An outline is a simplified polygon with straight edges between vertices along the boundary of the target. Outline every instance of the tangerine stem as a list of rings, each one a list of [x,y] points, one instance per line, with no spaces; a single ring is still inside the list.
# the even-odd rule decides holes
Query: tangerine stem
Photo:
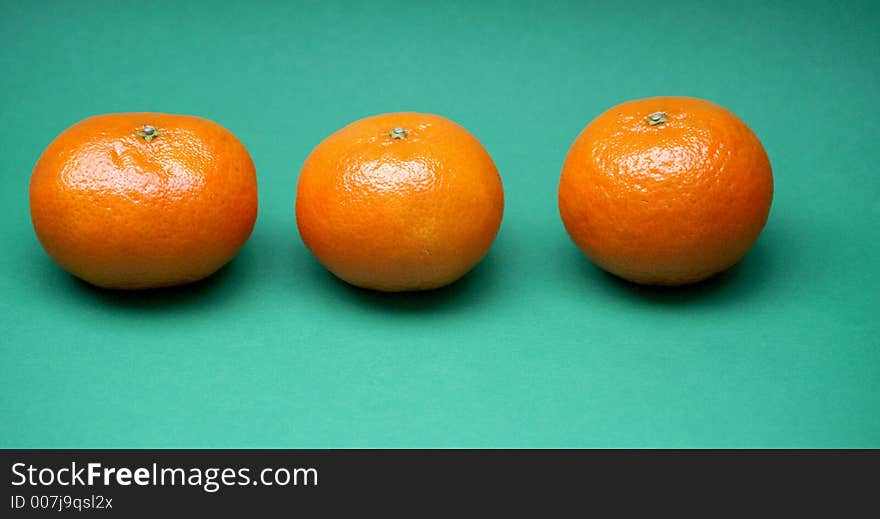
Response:
[[[667,116],[665,112],[657,112],[650,114],[647,118],[648,123],[650,126],[654,126],[662,124],[668,121]]]
[[[389,134],[392,138],[397,139],[403,139],[407,137],[408,133],[406,130],[401,127],[395,127]]]
[[[148,142],[159,136],[159,132],[154,126],[146,125],[138,132],[138,136],[142,137]]]

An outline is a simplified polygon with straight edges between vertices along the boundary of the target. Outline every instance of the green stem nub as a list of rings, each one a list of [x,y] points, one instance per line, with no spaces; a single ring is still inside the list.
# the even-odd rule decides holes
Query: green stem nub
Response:
[[[155,138],[159,136],[159,131],[154,127],[150,125],[145,125],[142,130],[138,132],[138,136],[144,138],[148,142],[152,141]]]
[[[408,133],[406,130],[401,127],[396,127],[388,134],[394,139],[403,139],[407,137]]]
[[[647,117],[648,125],[653,126],[660,125],[668,121],[667,116],[665,112],[656,112],[651,114]]]

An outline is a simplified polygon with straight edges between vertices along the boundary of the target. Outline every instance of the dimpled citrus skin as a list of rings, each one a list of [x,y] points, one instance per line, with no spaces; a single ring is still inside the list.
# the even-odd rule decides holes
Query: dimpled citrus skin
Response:
[[[657,97],[623,103],[603,113],[585,128],[572,145],[563,167],[558,192],[559,211],[567,231],[579,248],[600,267],[627,280],[642,284],[677,285],[700,281],[737,263],[755,243],[767,220],[773,195],[772,171],[766,152],[755,134],[733,113],[708,101],[685,97]],[[649,115],[664,112],[668,121],[651,126],[648,122]]]
[[[257,190],[254,164],[242,143],[226,129],[212,121],[192,116],[151,113],[126,113],[101,115],[85,119],[61,133],[42,154],[35,167],[30,184],[31,218],[38,238],[49,255],[64,269],[90,283],[104,288],[127,289],[153,288],[187,283],[207,277],[232,259],[251,233],[257,215]],[[147,124],[156,128],[159,134],[149,142],[138,134]]]
[[[478,263],[488,251],[500,226],[503,210],[503,190],[498,172],[490,156],[476,138],[456,123],[436,115],[413,113],[392,113],[362,119],[343,128],[320,143],[305,161],[298,180],[296,203],[297,224],[304,243],[324,266],[338,277],[356,286],[385,291],[425,290],[439,287],[457,280]],[[404,138],[393,138],[390,134],[397,127],[407,132]]]

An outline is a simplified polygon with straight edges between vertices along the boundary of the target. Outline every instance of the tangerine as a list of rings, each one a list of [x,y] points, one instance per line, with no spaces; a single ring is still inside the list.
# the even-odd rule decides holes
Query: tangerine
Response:
[[[501,179],[493,160],[476,138],[458,124],[437,115],[414,113],[391,113],[365,118],[348,125],[325,139],[308,156],[299,175],[296,199],[296,216],[299,232],[306,246],[329,271],[350,284],[379,291],[407,291],[433,289],[453,282],[473,268],[489,250],[501,223],[504,203]]]
[[[620,277],[640,284],[677,285],[699,281],[733,266],[752,248],[767,221],[773,196],[772,170],[766,151],[752,130],[733,113],[709,101],[686,97],[658,97],[626,102],[608,110],[591,122],[574,141],[563,166],[558,191],[559,210],[567,232],[580,249],[600,267]]]
[[[104,288],[125,289],[155,288],[192,282],[210,275],[232,259],[251,234],[257,214],[257,189],[254,163],[244,146],[233,134],[218,124],[200,117],[154,113],[122,113],[96,116],[80,121],[60,134],[47,148],[37,162],[30,181],[30,204],[33,227],[44,249],[61,267],[87,282]]]

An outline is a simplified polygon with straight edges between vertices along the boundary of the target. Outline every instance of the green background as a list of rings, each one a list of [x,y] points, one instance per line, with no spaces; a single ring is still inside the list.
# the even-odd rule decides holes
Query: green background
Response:
[[[781,2],[434,2],[149,2],[3,2],[0,20],[0,204],[3,253],[0,262],[0,447],[880,447],[880,365],[877,129],[880,122],[880,4]],[[261,210],[253,236],[230,266],[203,283],[164,291],[121,293],[90,288],[57,268],[40,248],[30,224],[27,193],[30,173],[41,151],[60,131],[88,115],[123,111],[160,111],[202,115],[226,126],[248,146],[258,168]],[[736,112],[762,139],[774,167],[776,193],[768,226],[744,262],[716,279],[684,289],[641,288],[618,281],[591,265],[568,240],[557,213],[555,187],[570,142],[591,119],[619,101],[657,95],[691,95],[712,100]],[[389,295],[353,289],[332,277],[309,255],[296,233],[293,204],[298,170],[310,150],[331,132],[363,116],[402,109],[438,113],[461,123],[482,141],[499,166],[506,192],[506,218],[490,254],[471,274],[451,287],[431,293]]]

